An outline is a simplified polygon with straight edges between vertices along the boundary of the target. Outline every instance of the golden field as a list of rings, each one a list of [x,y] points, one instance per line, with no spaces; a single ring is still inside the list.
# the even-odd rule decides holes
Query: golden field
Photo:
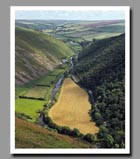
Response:
[[[100,128],[96,127],[94,122],[92,120],[91,122],[91,117],[89,116],[89,112],[91,108],[91,106],[88,100],[88,95],[86,91],[81,88],[69,78],[66,78],[62,86],[60,95],[57,103],[50,109],[49,114],[49,115],[55,123],[61,126],[67,126],[71,128],[71,129],[75,128],[79,129],[80,132],[84,134],[90,133],[93,134],[98,133],[99,129]]]

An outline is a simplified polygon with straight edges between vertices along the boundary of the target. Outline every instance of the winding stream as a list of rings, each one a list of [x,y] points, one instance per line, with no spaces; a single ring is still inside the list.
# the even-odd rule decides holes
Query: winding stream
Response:
[[[61,85],[63,78],[64,80],[64,75],[62,75],[62,76],[57,82],[55,86],[52,91],[51,100],[51,102],[54,98]]]
[[[76,128],[80,130],[83,134],[90,133],[96,133],[100,130],[98,128],[92,120],[91,122],[91,116],[90,118],[89,112],[91,108],[91,106],[89,102],[89,97],[92,103],[94,103],[94,100],[93,95],[91,90],[88,90],[86,91],[78,85],[75,83],[77,83],[74,79],[73,80],[74,76],[71,72],[71,75],[72,79],[68,78],[64,79],[65,78],[63,74],[56,83],[52,91],[51,100],[52,102],[54,98],[58,90],[59,90],[63,80],[64,80],[58,101],[49,111],[49,115],[53,120],[55,123],[61,126],[67,126],[73,129],[74,128]],[[39,120],[41,125],[45,127],[46,125],[43,120],[43,113],[40,113]],[[73,69],[74,64],[73,63],[73,57],[71,57],[70,60],[70,69]]]

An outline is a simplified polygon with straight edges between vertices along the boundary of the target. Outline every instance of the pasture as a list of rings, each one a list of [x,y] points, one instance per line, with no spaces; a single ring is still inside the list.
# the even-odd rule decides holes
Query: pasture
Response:
[[[57,30],[52,29],[52,31],[49,29],[48,31],[47,29],[43,31],[63,41],[68,44],[73,51],[77,53],[80,52],[81,48],[81,47],[80,43],[83,41],[91,41],[94,39],[102,39],[111,37],[119,35],[125,32],[125,28],[124,21],[119,20],[116,20],[112,21],[79,21],[70,23],[66,23],[62,25],[57,27]],[[72,44],[74,43],[78,45],[76,45]]]
[[[49,115],[55,123],[61,126],[67,126],[71,128],[71,129],[75,128],[79,129],[80,132],[84,134],[90,133],[93,134],[97,133],[99,131],[98,127],[95,126],[95,124],[91,119],[89,115],[89,112],[91,108],[91,106],[88,100],[88,95],[86,91],[81,88],[69,78],[65,79],[61,89],[60,95],[57,103],[50,109],[49,114]]]
[[[16,112],[23,113],[31,117],[32,119],[32,121],[36,121],[37,116],[38,118],[38,114],[37,112],[42,109],[44,102],[44,101],[37,100],[27,99],[18,98],[17,100],[16,98],[15,107]]]
[[[24,113],[25,115],[29,115],[32,119],[32,121],[35,121],[38,116],[38,113],[36,113],[37,111],[42,109],[45,102],[46,104],[50,99],[52,92],[53,88],[57,81],[61,76],[68,68],[68,64],[64,64],[59,67],[53,70],[54,71],[49,71],[47,75],[45,75],[38,79],[32,81],[27,84],[25,84],[21,86],[16,87],[16,92],[15,109],[17,113]],[[42,100],[34,100],[39,98],[44,99],[44,101]],[[22,96],[26,98],[19,98],[19,96]],[[28,98],[35,98],[33,99],[26,99]]]
[[[66,64],[62,64],[64,65],[60,66],[47,74],[47,75],[40,79],[37,83],[37,84],[50,86],[50,88],[53,84],[57,83],[56,82],[64,72],[68,69],[68,65]]]
[[[47,87],[41,86],[36,86],[34,87],[28,91],[28,94],[27,92],[26,97],[30,97],[39,98],[44,98],[45,100],[45,96],[47,92],[49,89]]]

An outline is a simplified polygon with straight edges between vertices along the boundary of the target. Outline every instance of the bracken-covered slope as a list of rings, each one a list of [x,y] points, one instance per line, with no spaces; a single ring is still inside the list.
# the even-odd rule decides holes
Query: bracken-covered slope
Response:
[[[16,148],[92,148],[96,147],[94,145],[71,137],[59,134],[53,131],[48,131],[50,130],[40,127],[42,126],[36,125],[34,124],[18,118],[16,118],[16,135],[15,139],[16,143]]]
[[[80,55],[79,53],[78,62],[74,68],[74,73],[79,77],[79,81],[81,85],[92,91],[94,100],[92,98],[92,104],[91,115],[93,119],[96,123],[99,126],[100,130],[98,134],[98,138],[103,142],[99,144],[102,147],[107,147],[124,148],[125,144],[125,33],[119,36],[101,40],[93,42],[91,45],[86,47]]]
[[[67,58],[73,54],[73,53],[66,44],[52,37],[41,32],[23,28],[19,27],[15,27],[15,49],[16,73],[16,85],[20,85],[28,82],[45,74],[50,70],[51,70],[60,64],[61,60]]]

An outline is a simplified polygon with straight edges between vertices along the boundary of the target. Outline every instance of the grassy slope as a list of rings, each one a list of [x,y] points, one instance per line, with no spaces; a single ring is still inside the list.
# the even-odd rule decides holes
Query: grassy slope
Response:
[[[16,143],[16,148],[89,148],[93,147],[94,149],[94,145],[88,144],[90,143],[85,143],[76,139],[66,136],[58,134],[55,132],[50,131],[41,127],[41,126],[36,125],[23,120],[16,118],[16,139],[15,137]]]
[[[17,38],[16,44],[20,46],[27,47],[27,49],[30,49],[30,47],[37,53],[38,53],[42,52],[48,54],[50,53],[58,58],[66,57],[73,53],[71,51],[63,42],[62,42],[56,39],[51,36],[44,34],[40,32],[29,29],[22,28],[16,27],[16,40]],[[23,40],[27,46],[21,44]],[[44,48],[47,51],[46,53],[44,50]]]
[[[22,99],[18,98],[17,100],[16,98],[16,112],[23,113],[30,116],[32,119],[32,121],[35,121],[38,115],[37,112],[38,110],[42,110],[43,106],[43,103],[44,105],[45,101],[36,100],[26,99]]]
[[[60,61],[62,58],[66,58],[72,55],[73,53],[66,44],[56,39],[51,36],[41,33],[43,32],[34,31],[30,29],[28,29],[16,27],[15,33],[16,35],[16,84],[21,84],[29,82],[32,79],[34,79],[44,74],[49,70],[54,70],[52,69],[58,65],[59,65]]]
[[[117,25],[114,21],[114,25],[109,23],[108,25],[104,25],[102,24],[99,26],[93,26],[96,25],[100,22],[92,22],[93,23],[91,25],[89,21],[87,24],[82,23],[72,24],[67,24],[66,23],[65,28],[61,28],[63,29],[63,31],[57,32],[55,32],[54,36],[58,35],[58,39],[60,36],[60,40],[62,38],[63,40],[68,39],[69,39],[69,38],[77,41],[78,40],[77,38],[81,39],[82,41],[82,39],[89,40],[89,38],[92,42],[92,39],[98,37],[98,36],[103,34],[103,33],[109,36],[109,35],[112,36],[116,36],[110,33],[112,33],[116,34],[116,35],[124,32],[125,30],[123,29],[125,29],[124,25],[121,25],[125,23],[117,23]],[[89,23],[89,26],[88,24]]]

